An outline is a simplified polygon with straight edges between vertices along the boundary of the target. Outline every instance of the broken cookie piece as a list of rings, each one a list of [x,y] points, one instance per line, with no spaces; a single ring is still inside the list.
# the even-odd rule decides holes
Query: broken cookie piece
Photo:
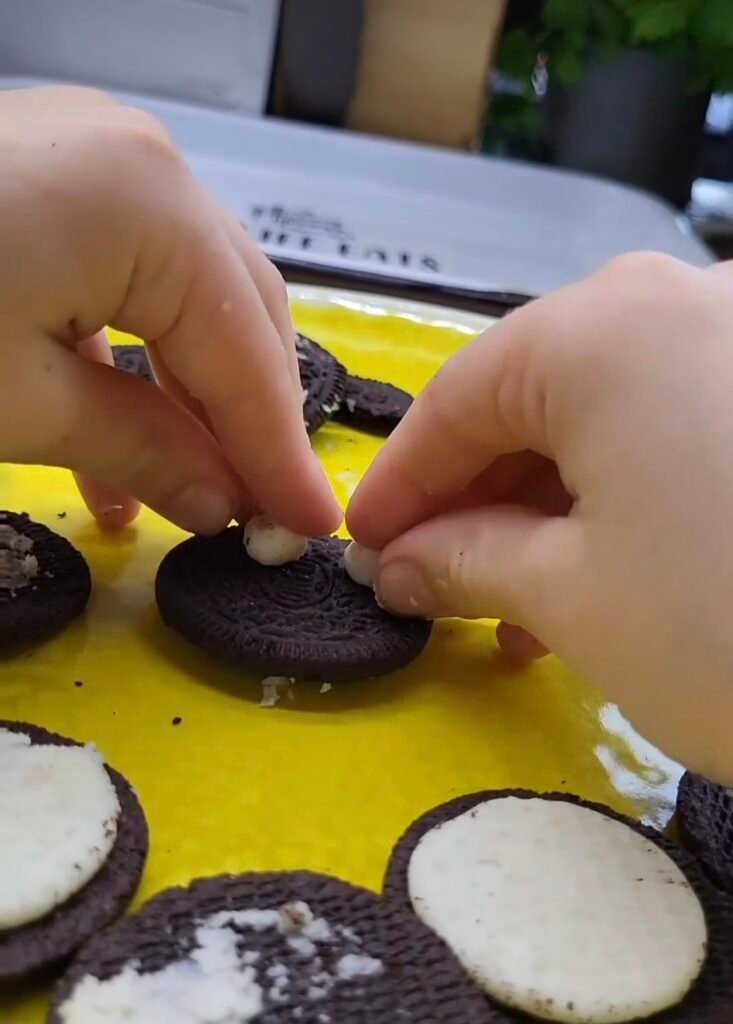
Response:
[[[42,524],[32,521],[26,513],[0,512],[0,649],[8,650],[40,642],[61,631],[85,609],[91,592],[91,575],[85,559],[68,541]]]
[[[392,904],[413,912],[447,942],[486,995],[498,1022],[525,1021],[528,1017],[565,1024],[621,1024],[653,1017],[655,1024],[696,1024],[727,1019],[733,987],[733,902],[714,892],[691,857],[659,834],[605,808],[565,794],[539,794],[526,791],[492,791],[459,798],[430,811],[409,829],[396,847],[387,872],[385,895]]]
[[[187,888],[172,889],[152,899],[140,912],[88,943],[56,991],[47,1024],[140,1024],[168,1020],[181,1024],[339,1024],[433,1024],[488,1024],[484,1000],[445,946],[415,918],[389,909],[375,894],[326,876],[302,871],[217,877],[195,881]]]
[[[0,983],[25,979],[45,968],[68,959],[88,938],[123,913],[139,884],[148,848],[147,826],[140,804],[126,780],[107,765],[94,747],[79,744],[30,724],[0,721],[0,940]]]
[[[345,369],[339,361],[316,342],[299,333],[295,343],[303,396],[303,415],[308,434],[312,435],[338,411],[344,398],[347,374]]]
[[[0,589],[15,591],[28,585],[38,574],[38,558],[33,554],[34,542],[28,535],[19,532],[3,520],[0,524]]]
[[[348,375],[344,398],[335,414],[336,419],[356,429],[381,436],[388,436],[405,416],[413,401],[412,396],[394,385],[380,381]]]

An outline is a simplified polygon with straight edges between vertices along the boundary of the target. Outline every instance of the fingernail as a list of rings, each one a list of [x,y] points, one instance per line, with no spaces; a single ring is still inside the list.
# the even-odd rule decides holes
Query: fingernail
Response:
[[[437,601],[421,570],[411,563],[397,560],[389,563],[379,570],[376,589],[380,605],[390,611],[405,615],[431,617],[437,613]]]
[[[215,485],[198,482],[189,485],[173,498],[161,512],[185,529],[195,533],[212,535],[221,531],[230,523],[234,515],[236,503],[235,499],[226,492]]]

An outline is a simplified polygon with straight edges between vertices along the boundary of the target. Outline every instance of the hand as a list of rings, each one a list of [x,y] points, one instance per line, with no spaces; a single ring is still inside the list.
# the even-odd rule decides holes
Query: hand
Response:
[[[308,535],[331,531],[341,516],[306,437],[294,340],[283,281],[236,221],[194,179],[176,147],[156,120],[93,90],[69,87],[0,93],[0,150],[4,153],[0,189],[0,394],[0,459],[68,467],[82,475],[82,489],[94,514],[116,526],[135,517],[137,498],[186,529],[212,533],[257,506],[289,528]],[[145,338],[163,390],[111,368],[111,353],[102,329],[108,324]]]
[[[503,628],[503,644],[530,654],[549,648],[602,686],[648,736],[691,767],[733,784],[733,627],[733,266],[722,264],[702,271],[661,255],[639,253],[615,260],[595,276],[515,311],[446,364],[381,451],[353,499],[346,518],[353,536],[366,546],[380,550],[377,589],[383,604],[397,611],[428,616],[498,617],[517,626]]]

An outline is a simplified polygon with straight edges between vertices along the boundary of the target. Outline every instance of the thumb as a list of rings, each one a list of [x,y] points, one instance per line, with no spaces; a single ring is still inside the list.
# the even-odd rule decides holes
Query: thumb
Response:
[[[549,517],[527,509],[510,506],[494,506],[456,511],[424,522],[389,544],[380,555],[376,588],[381,603],[392,612],[429,617],[500,618],[526,629],[550,647],[569,604],[563,598],[571,590],[568,578],[577,546],[578,523],[565,517]]]

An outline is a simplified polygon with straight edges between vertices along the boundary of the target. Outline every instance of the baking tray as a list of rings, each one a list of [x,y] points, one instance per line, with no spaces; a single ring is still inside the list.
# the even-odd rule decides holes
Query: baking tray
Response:
[[[161,624],[154,602],[153,581],[160,559],[184,534],[149,511],[120,535],[105,535],[89,520],[68,473],[47,468],[2,466],[3,508],[25,511],[68,537],[88,558],[96,584],[88,613],[52,643],[0,663],[0,718],[26,719],[97,746],[137,787],[151,826],[151,854],[137,903],[161,889],[202,874],[310,867],[378,890],[390,850],[403,829],[428,807],[462,793],[490,787],[520,786],[575,792],[664,827],[670,817],[680,769],[641,739],[598,691],[551,657],[519,672],[496,649],[494,623],[451,620],[438,624],[425,654],[413,666],[388,678],[336,686],[322,694],[318,685],[296,683],[291,700],[270,709],[258,706],[262,690],[256,677],[218,664],[192,648]],[[296,325],[328,346],[355,373],[383,378],[416,393],[444,360],[490,322],[477,315],[370,295],[297,287],[291,290]],[[381,442],[338,425],[328,425],[313,440],[344,506]],[[0,1000],[0,1020],[9,1024],[42,1024],[48,992],[36,990]]]

